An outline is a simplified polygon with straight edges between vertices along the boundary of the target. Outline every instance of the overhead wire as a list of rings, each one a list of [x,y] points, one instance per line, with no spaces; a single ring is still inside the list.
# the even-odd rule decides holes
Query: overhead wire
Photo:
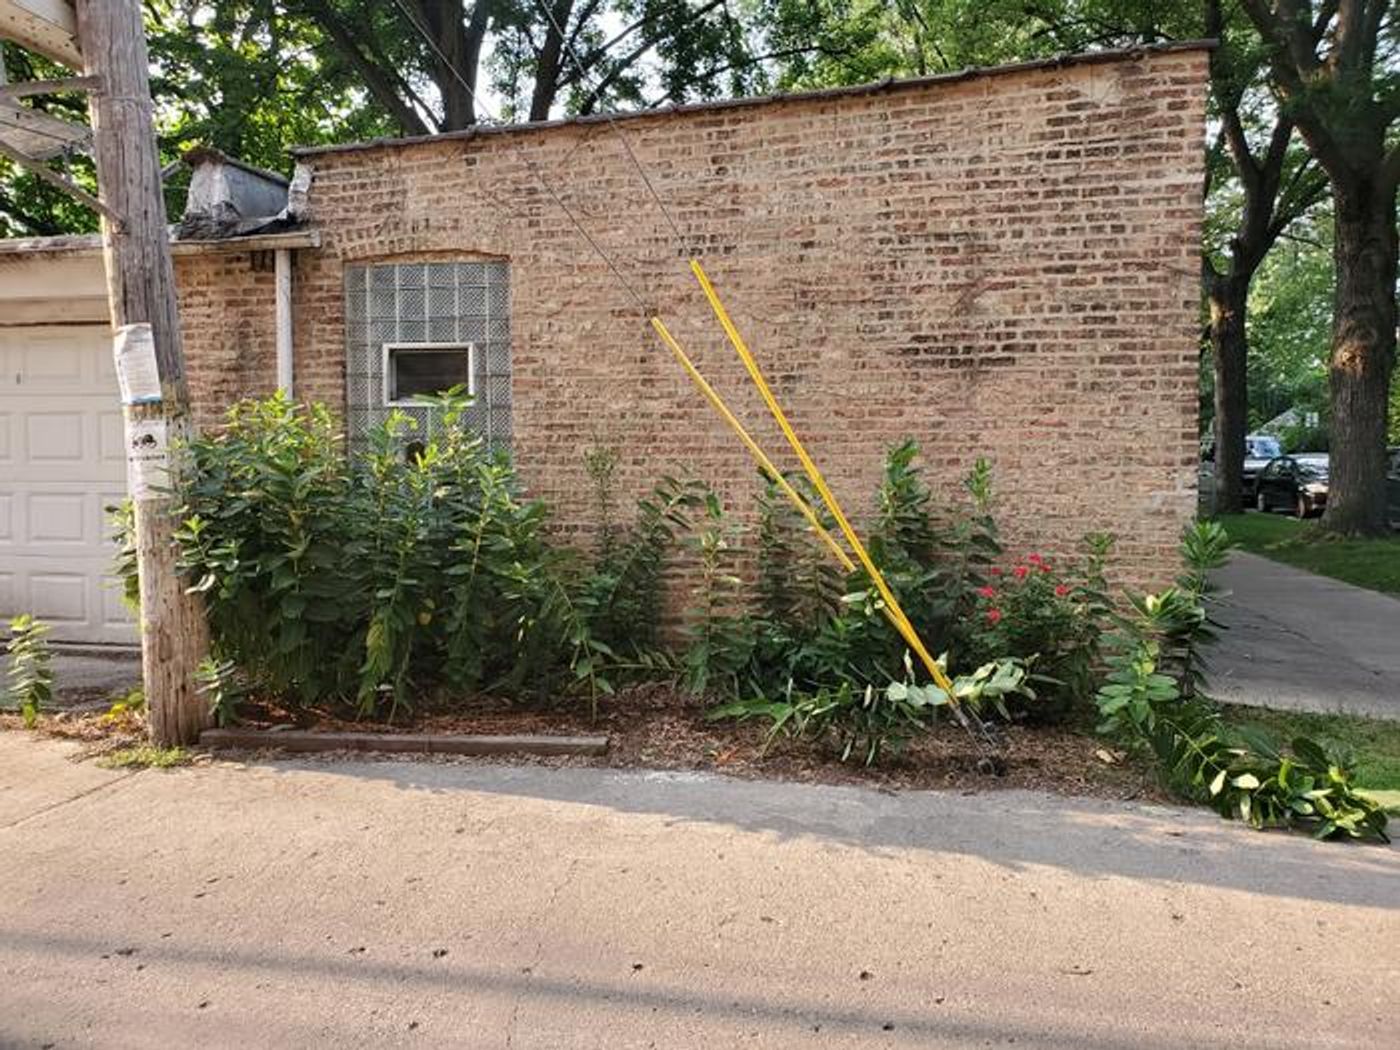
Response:
[[[526,164],[539,184],[565,214],[579,233],[611,271],[645,317],[650,317],[653,312],[622,273],[610,255],[606,253],[575,215],[573,211],[543,175],[531,157],[515,143],[516,152]],[[482,101],[474,88],[448,58],[427,30],[415,17],[402,0],[395,0],[396,6],[456,80],[468,94],[476,111],[487,115],[492,124],[499,125],[503,123]]]
[[[926,647],[849,522],[823,476],[785,416],[699,262],[692,257],[690,266],[723,328],[807,474],[881,596],[883,614],[919,658],[965,728],[982,743],[996,743],[990,729],[974,714],[970,719],[955,694],[951,680]],[[586,229],[529,156],[515,147],[535,178],[635,302],[657,334],[710,403],[737,434],[763,470],[794,504],[848,573],[856,566],[819,520],[814,509],[787,481],[696,367],[655,311],[649,309],[608,253]],[[686,256],[687,241],[614,115],[605,111],[604,119],[619,139],[629,159]],[[401,0],[395,0],[396,6],[468,94],[478,112],[484,112],[494,125],[501,123],[413,15]],[[587,85],[587,72],[568,34],[543,0],[534,1],[546,17],[573,63],[582,84]]]
[[[606,265],[701,392],[731,427],[768,477],[797,508],[847,572],[855,570],[855,564],[820,522],[815,510],[793,487],[781,471],[775,466],[701,373],[655,312],[649,309],[613,259],[589,232],[534,162],[516,143],[512,143],[517,155],[525,162],[533,177],[563,212],[593,251]],[[493,125],[503,126],[503,122],[481,99],[475,89],[453,66],[428,32],[401,0],[395,0],[395,5],[468,94],[477,112],[485,115]],[[625,137],[609,115],[609,121],[627,146],[627,153],[684,249],[684,238]],[[570,57],[577,63],[577,54],[569,44]],[[558,23],[546,9],[556,28]]]
[[[691,257],[690,267],[717,318],[768,408],[799,460],[805,472],[876,588],[890,613],[891,622],[917,656],[937,685],[953,699],[953,686],[946,673],[929,652],[847,518],[837,499],[775,398],[750,350],[734,324],[701,264]],[[615,133],[649,194],[665,219],[682,250],[687,255],[687,240],[633,149],[629,138],[613,114],[605,111],[603,117]],[[558,20],[546,0],[534,0],[537,9],[545,16],[573,63],[581,85],[587,86],[588,73],[570,37]],[[853,566],[842,550],[842,562],[849,571]],[[834,544],[822,529],[829,543]]]

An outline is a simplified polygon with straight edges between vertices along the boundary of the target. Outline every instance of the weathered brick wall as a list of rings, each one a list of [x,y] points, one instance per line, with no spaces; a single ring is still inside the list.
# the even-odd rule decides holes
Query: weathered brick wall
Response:
[[[255,265],[252,253],[207,251],[199,254],[179,254],[174,260],[187,375],[192,407],[197,425],[207,427],[218,423],[227,407],[242,396],[266,396],[276,389],[275,308],[275,278],[270,269]]]
[[[607,124],[587,123],[315,154],[311,205],[323,248],[300,254],[296,302],[299,393],[344,406],[343,266],[349,262],[486,255],[511,262],[515,457],[529,487],[552,502],[565,529],[589,521],[583,449],[598,442],[619,448],[621,494],[639,493],[673,463],[688,463],[742,513],[751,509],[756,477],[748,456],[652,336],[637,308],[539,185],[525,157],[544,173],[779,462],[793,463],[685,268],[687,253],[702,258],[808,446],[852,511],[870,507],[885,446],[909,434],[923,442],[928,473],[946,499],[979,454],[995,464],[1001,517],[1012,550],[1067,551],[1089,529],[1119,534],[1118,578],[1155,584],[1174,573],[1176,536],[1195,508],[1197,316],[1206,54],[1192,49],[877,91],[627,119],[622,126],[686,239],[678,245]],[[268,334],[239,352],[272,361]],[[217,346],[232,346],[227,307]]]

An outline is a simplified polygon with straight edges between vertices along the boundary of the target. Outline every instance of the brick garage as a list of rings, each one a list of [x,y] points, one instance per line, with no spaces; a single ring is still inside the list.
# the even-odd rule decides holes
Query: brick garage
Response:
[[[930,476],[946,499],[977,455],[993,460],[1009,546],[1066,552],[1089,529],[1119,534],[1118,578],[1156,584],[1175,572],[1175,540],[1195,508],[1199,249],[1207,52],[1188,45],[813,95],[681,109],[619,121],[685,238],[678,244],[606,121],[580,121],[302,151],[313,172],[308,214],[322,247],[297,254],[295,304],[296,392],[345,411],[347,400],[347,271],[367,264],[488,260],[508,266],[511,448],[529,489],[551,501],[565,530],[587,527],[589,493],[582,452],[597,443],[620,450],[620,494],[639,493],[672,464],[685,462],[744,514],[751,508],[757,480],[746,454],[651,335],[637,309],[539,184],[530,166],[544,173],[774,455],[785,448],[685,269],[688,252],[703,260],[833,486],[853,508],[868,508],[887,445],[907,435],[921,440]],[[225,255],[182,258],[177,266],[192,386],[206,422],[237,392],[264,392],[274,385],[270,276]]]

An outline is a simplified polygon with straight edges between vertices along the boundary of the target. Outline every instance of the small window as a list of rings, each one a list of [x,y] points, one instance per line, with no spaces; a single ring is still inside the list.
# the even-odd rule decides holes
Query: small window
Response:
[[[384,345],[384,403],[390,406],[414,405],[419,397],[439,394],[455,386],[463,386],[468,394],[475,395],[475,364],[476,350],[474,344],[403,343]]]

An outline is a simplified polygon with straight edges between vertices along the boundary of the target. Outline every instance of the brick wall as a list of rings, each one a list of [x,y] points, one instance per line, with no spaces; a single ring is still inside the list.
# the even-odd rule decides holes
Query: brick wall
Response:
[[[243,396],[267,396],[276,389],[275,304],[275,277],[269,266],[250,252],[212,252],[181,254],[174,259],[188,383],[196,424],[203,428],[217,423],[232,402]]]
[[[323,248],[298,254],[296,305],[297,392],[344,406],[343,265],[353,261],[491,256],[511,262],[515,457],[529,488],[553,502],[563,529],[586,528],[588,491],[581,454],[593,442],[621,450],[621,492],[638,493],[680,461],[711,482],[739,513],[748,513],[757,484],[748,456],[651,335],[638,310],[533,177],[541,169],[780,464],[792,462],[685,268],[687,252],[703,260],[810,449],[852,511],[869,508],[885,446],[909,434],[923,443],[928,471],[944,499],[979,454],[995,464],[1002,520],[1012,550],[1068,551],[1088,529],[1119,533],[1118,578],[1156,584],[1174,573],[1176,537],[1195,509],[1198,288],[1206,52],[1188,49],[880,90],[634,118],[621,124],[685,237],[678,245],[607,124],[582,123],[313,154],[312,214]],[[180,267],[191,367],[202,405],[234,386],[265,390],[272,374],[270,278],[229,261]],[[266,326],[258,330],[251,296],[266,304]]]

